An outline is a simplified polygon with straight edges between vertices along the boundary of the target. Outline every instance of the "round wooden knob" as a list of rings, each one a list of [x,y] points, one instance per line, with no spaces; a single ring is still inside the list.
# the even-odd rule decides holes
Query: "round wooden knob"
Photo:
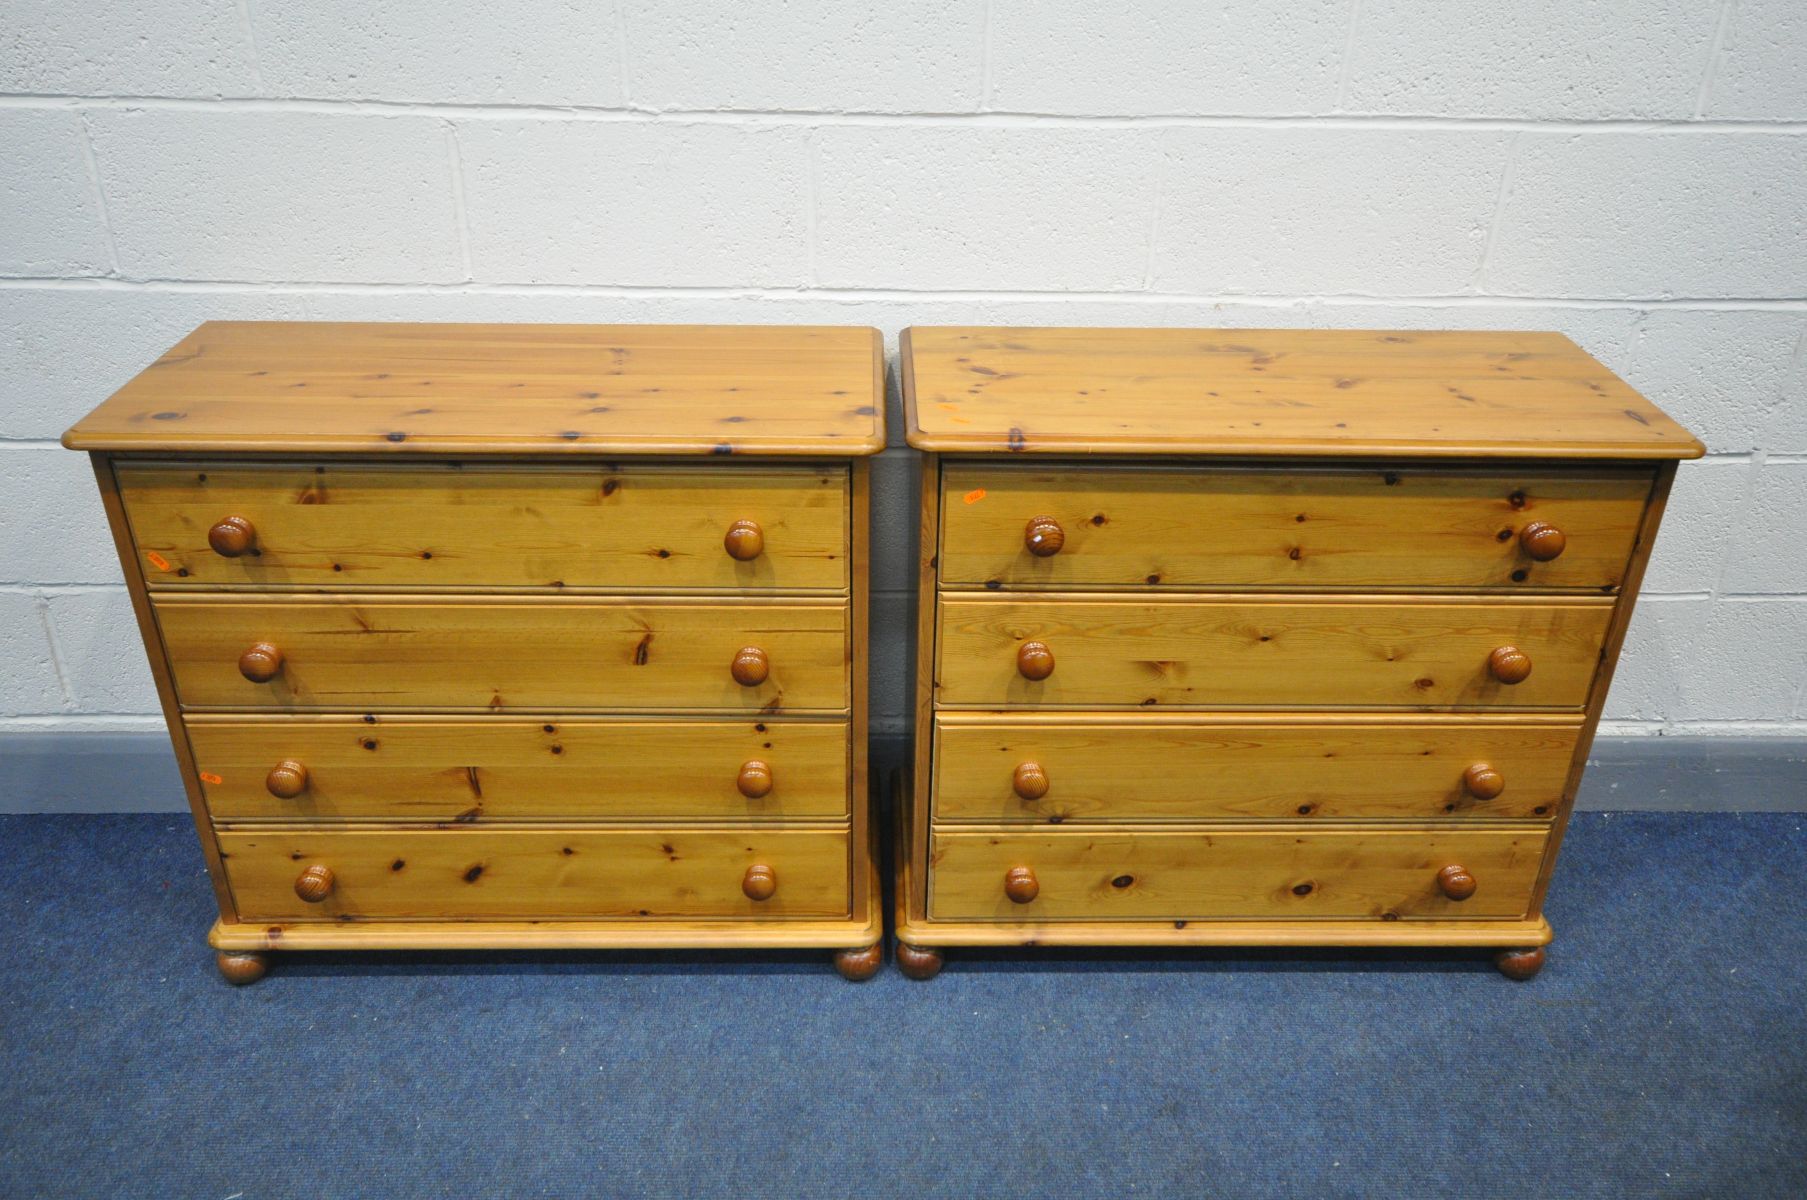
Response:
[[[1566,547],[1566,535],[1556,527],[1543,521],[1536,521],[1525,526],[1518,537],[1522,549],[1532,558],[1539,561],[1550,561],[1561,555]]]
[[[1466,768],[1463,774],[1463,784],[1468,793],[1481,800],[1490,800],[1500,796],[1505,786],[1505,780],[1500,772],[1487,763],[1475,763]]]
[[[1025,678],[1032,681],[1046,680],[1053,672],[1055,663],[1052,651],[1045,643],[1038,641],[1027,641],[1020,645],[1017,656],[1017,663],[1020,674]]]
[[[274,644],[267,642],[258,642],[246,649],[238,659],[238,667],[242,675],[248,680],[259,683],[271,681],[283,668],[283,654]]]
[[[282,760],[272,768],[266,778],[266,789],[274,796],[284,799],[292,799],[298,796],[307,788],[309,775],[306,766],[297,760]]]
[[[252,522],[241,516],[232,515],[223,518],[208,530],[209,546],[218,554],[232,559],[253,551],[256,535]]]
[[[1450,865],[1441,869],[1437,876],[1437,882],[1440,889],[1447,898],[1454,901],[1462,901],[1472,896],[1477,888],[1477,883],[1473,875],[1460,865]]]
[[[1039,764],[1032,762],[1025,762],[1018,765],[1013,773],[1012,782],[1014,793],[1024,801],[1035,801],[1045,796],[1049,788],[1049,782],[1046,772]]]
[[[764,542],[762,527],[750,518],[734,521],[724,536],[724,546],[729,556],[740,561],[750,561],[758,557],[763,552]]]
[[[738,651],[731,665],[731,672],[736,682],[745,687],[755,687],[764,683],[769,676],[769,661],[765,652],[758,647],[748,646]]]
[[[1004,890],[1010,900],[1019,904],[1027,904],[1035,900],[1039,893],[1039,884],[1032,869],[1024,866],[1010,868],[1005,877]]]
[[[317,903],[325,899],[332,892],[334,885],[334,874],[331,868],[323,864],[316,863],[309,866],[298,876],[294,885],[296,894],[304,901],[311,903]]]
[[[777,887],[775,873],[771,867],[763,864],[755,864],[748,868],[743,878],[742,885],[743,893],[750,899],[757,902],[765,901],[774,895]]]
[[[1025,530],[1025,545],[1029,552],[1038,557],[1050,557],[1058,553],[1064,546],[1064,530],[1055,518],[1048,516],[1037,516],[1030,519]]]
[[[1502,683],[1510,685],[1522,682],[1532,673],[1532,663],[1530,657],[1517,647],[1508,645],[1496,648],[1488,656],[1488,668],[1493,677]]]
[[[741,794],[750,799],[760,799],[769,794],[773,786],[773,776],[771,768],[766,762],[759,760],[750,760],[742,764],[737,779],[737,787]]]

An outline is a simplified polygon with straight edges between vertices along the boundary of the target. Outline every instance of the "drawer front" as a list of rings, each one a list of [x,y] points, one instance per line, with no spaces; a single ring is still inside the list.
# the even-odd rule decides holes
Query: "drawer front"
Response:
[[[933,833],[931,840],[930,915],[933,919],[1000,921],[1253,918],[1272,919],[1349,918],[1402,919],[1512,918],[1526,914],[1547,838],[1542,829],[1519,831],[1369,830],[1340,832],[1168,832]],[[1465,868],[1477,886],[1465,900],[1449,899],[1438,882],[1439,873],[1451,865]],[[1027,868],[1037,887],[1034,898],[1019,904],[1005,891],[1008,873]]]
[[[456,587],[643,589],[844,589],[847,585],[848,479],[845,467],[668,467],[584,468],[330,463],[298,465],[122,465],[117,469],[122,499],[151,587],[186,585],[356,589]],[[226,554],[210,544],[210,531],[230,518],[244,524],[224,538]],[[735,535],[736,558],[728,550],[728,533],[739,521],[758,526]]]
[[[1181,468],[1117,469],[960,464],[945,468],[940,576],[945,584],[1025,588],[1114,587],[1419,590],[1425,589],[1614,590],[1623,578],[1652,481],[1648,471],[1455,470],[1406,467],[1384,470]],[[1053,521],[1033,537],[1028,524],[1040,517]]]
[[[939,822],[978,824],[1136,823],[1169,821],[1546,819],[1557,811],[1580,726],[1473,722],[1325,723],[1140,719],[1000,720],[943,717],[937,719],[933,816]]]
[[[844,831],[586,830],[431,831],[382,829],[231,831],[219,833],[221,854],[241,920],[326,921],[353,918],[527,918],[844,916],[849,911],[849,837]],[[752,901],[743,888],[750,867],[769,867],[777,885],[768,899]],[[303,900],[296,883],[314,867],[328,873],[323,899]]]
[[[847,705],[846,608],[837,603],[634,603],[570,598],[491,602],[325,598],[288,601],[196,599],[163,595],[153,603],[184,706],[266,709],[615,711],[696,710],[773,714],[782,711],[844,711]],[[257,644],[276,647],[281,663],[268,681],[254,682],[241,673],[241,657]],[[765,655],[765,682],[743,686],[731,672],[743,648],[757,648]]]
[[[209,809],[215,821],[380,820],[470,824],[534,820],[619,821],[646,819],[701,821],[844,820],[848,817],[847,725],[773,720],[654,722],[572,718],[544,721],[492,718],[430,720],[286,717],[266,720],[190,719],[185,725]]]
[[[1585,701],[1611,611],[1610,604],[1292,602],[1186,599],[1138,601],[1061,600],[942,596],[937,674],[939,703],[952,706],[1043,709],[1065,707],[1538,707],[1579,709]],[[1488,663],[1494,650],[1514,646],[1529,656],[1532,672],[1516,685],[1499,682]],[[1052,653],[1053,671],[1042,680],[1023,675],[1024,645],[1034,641]]]

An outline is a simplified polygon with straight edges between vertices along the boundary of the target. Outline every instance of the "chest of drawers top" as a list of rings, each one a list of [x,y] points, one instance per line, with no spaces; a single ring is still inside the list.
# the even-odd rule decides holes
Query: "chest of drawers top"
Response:
[[[208,322],[198,328],[65,434],[64,445],[75,450],[125,452],[477,455],[864,456],[883,449],[883,360],[877,330],[848,327],[654,326],[260,322]]]
[[[908,442],[916,448],[950,454],[1149,455],[1368,458],[1688,459],[1704,454],[1702,443],[1568,339],[1556,333],[1400,331],[956,328],[906,329],[902,339]]]

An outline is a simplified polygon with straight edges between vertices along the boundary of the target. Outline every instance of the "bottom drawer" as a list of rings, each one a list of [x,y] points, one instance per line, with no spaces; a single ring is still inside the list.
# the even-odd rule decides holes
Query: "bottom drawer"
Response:
[[[325,831],[277,829],[218,833],[221,855],[241,920],[301,921],[364,918],[456,919],[658,917],[750,918],[843,916],[849,912],[849,835],[843,831],[693,830],[511,830],[482,832],[386,829]],[[768,876],[772,887],[765,899],[753,899]]]
[[[934,833],[930,841],[930,919],[1022,922],[1119,919],[1508,918],[1526,914],[1548,836],[1544,831],[1455,831],[1402,829],[1345,831]],[[1460,900],[1447,895],[1439,874],[1459,866],[1474,883],[1473,893]]]

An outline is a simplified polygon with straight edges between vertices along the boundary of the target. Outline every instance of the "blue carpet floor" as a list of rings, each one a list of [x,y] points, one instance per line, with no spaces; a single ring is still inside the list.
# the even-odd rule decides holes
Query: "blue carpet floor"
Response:
[[[0,1194],[10,1197],[817,1196],[1804,1197],[1807,1182],[1807,816],[1587,815],[1574,822],[1548,910],[1559,935],[1544,974],[1526,986],[1506,982],[1479,953],[963,953],[931,984],[909,984],[891,966],[866,985],[844,984],[820,955],[290,956],[260,985],[236,991],[218,979],[202,940],[212,903],[187,820],[165,816],[0,818]]]

